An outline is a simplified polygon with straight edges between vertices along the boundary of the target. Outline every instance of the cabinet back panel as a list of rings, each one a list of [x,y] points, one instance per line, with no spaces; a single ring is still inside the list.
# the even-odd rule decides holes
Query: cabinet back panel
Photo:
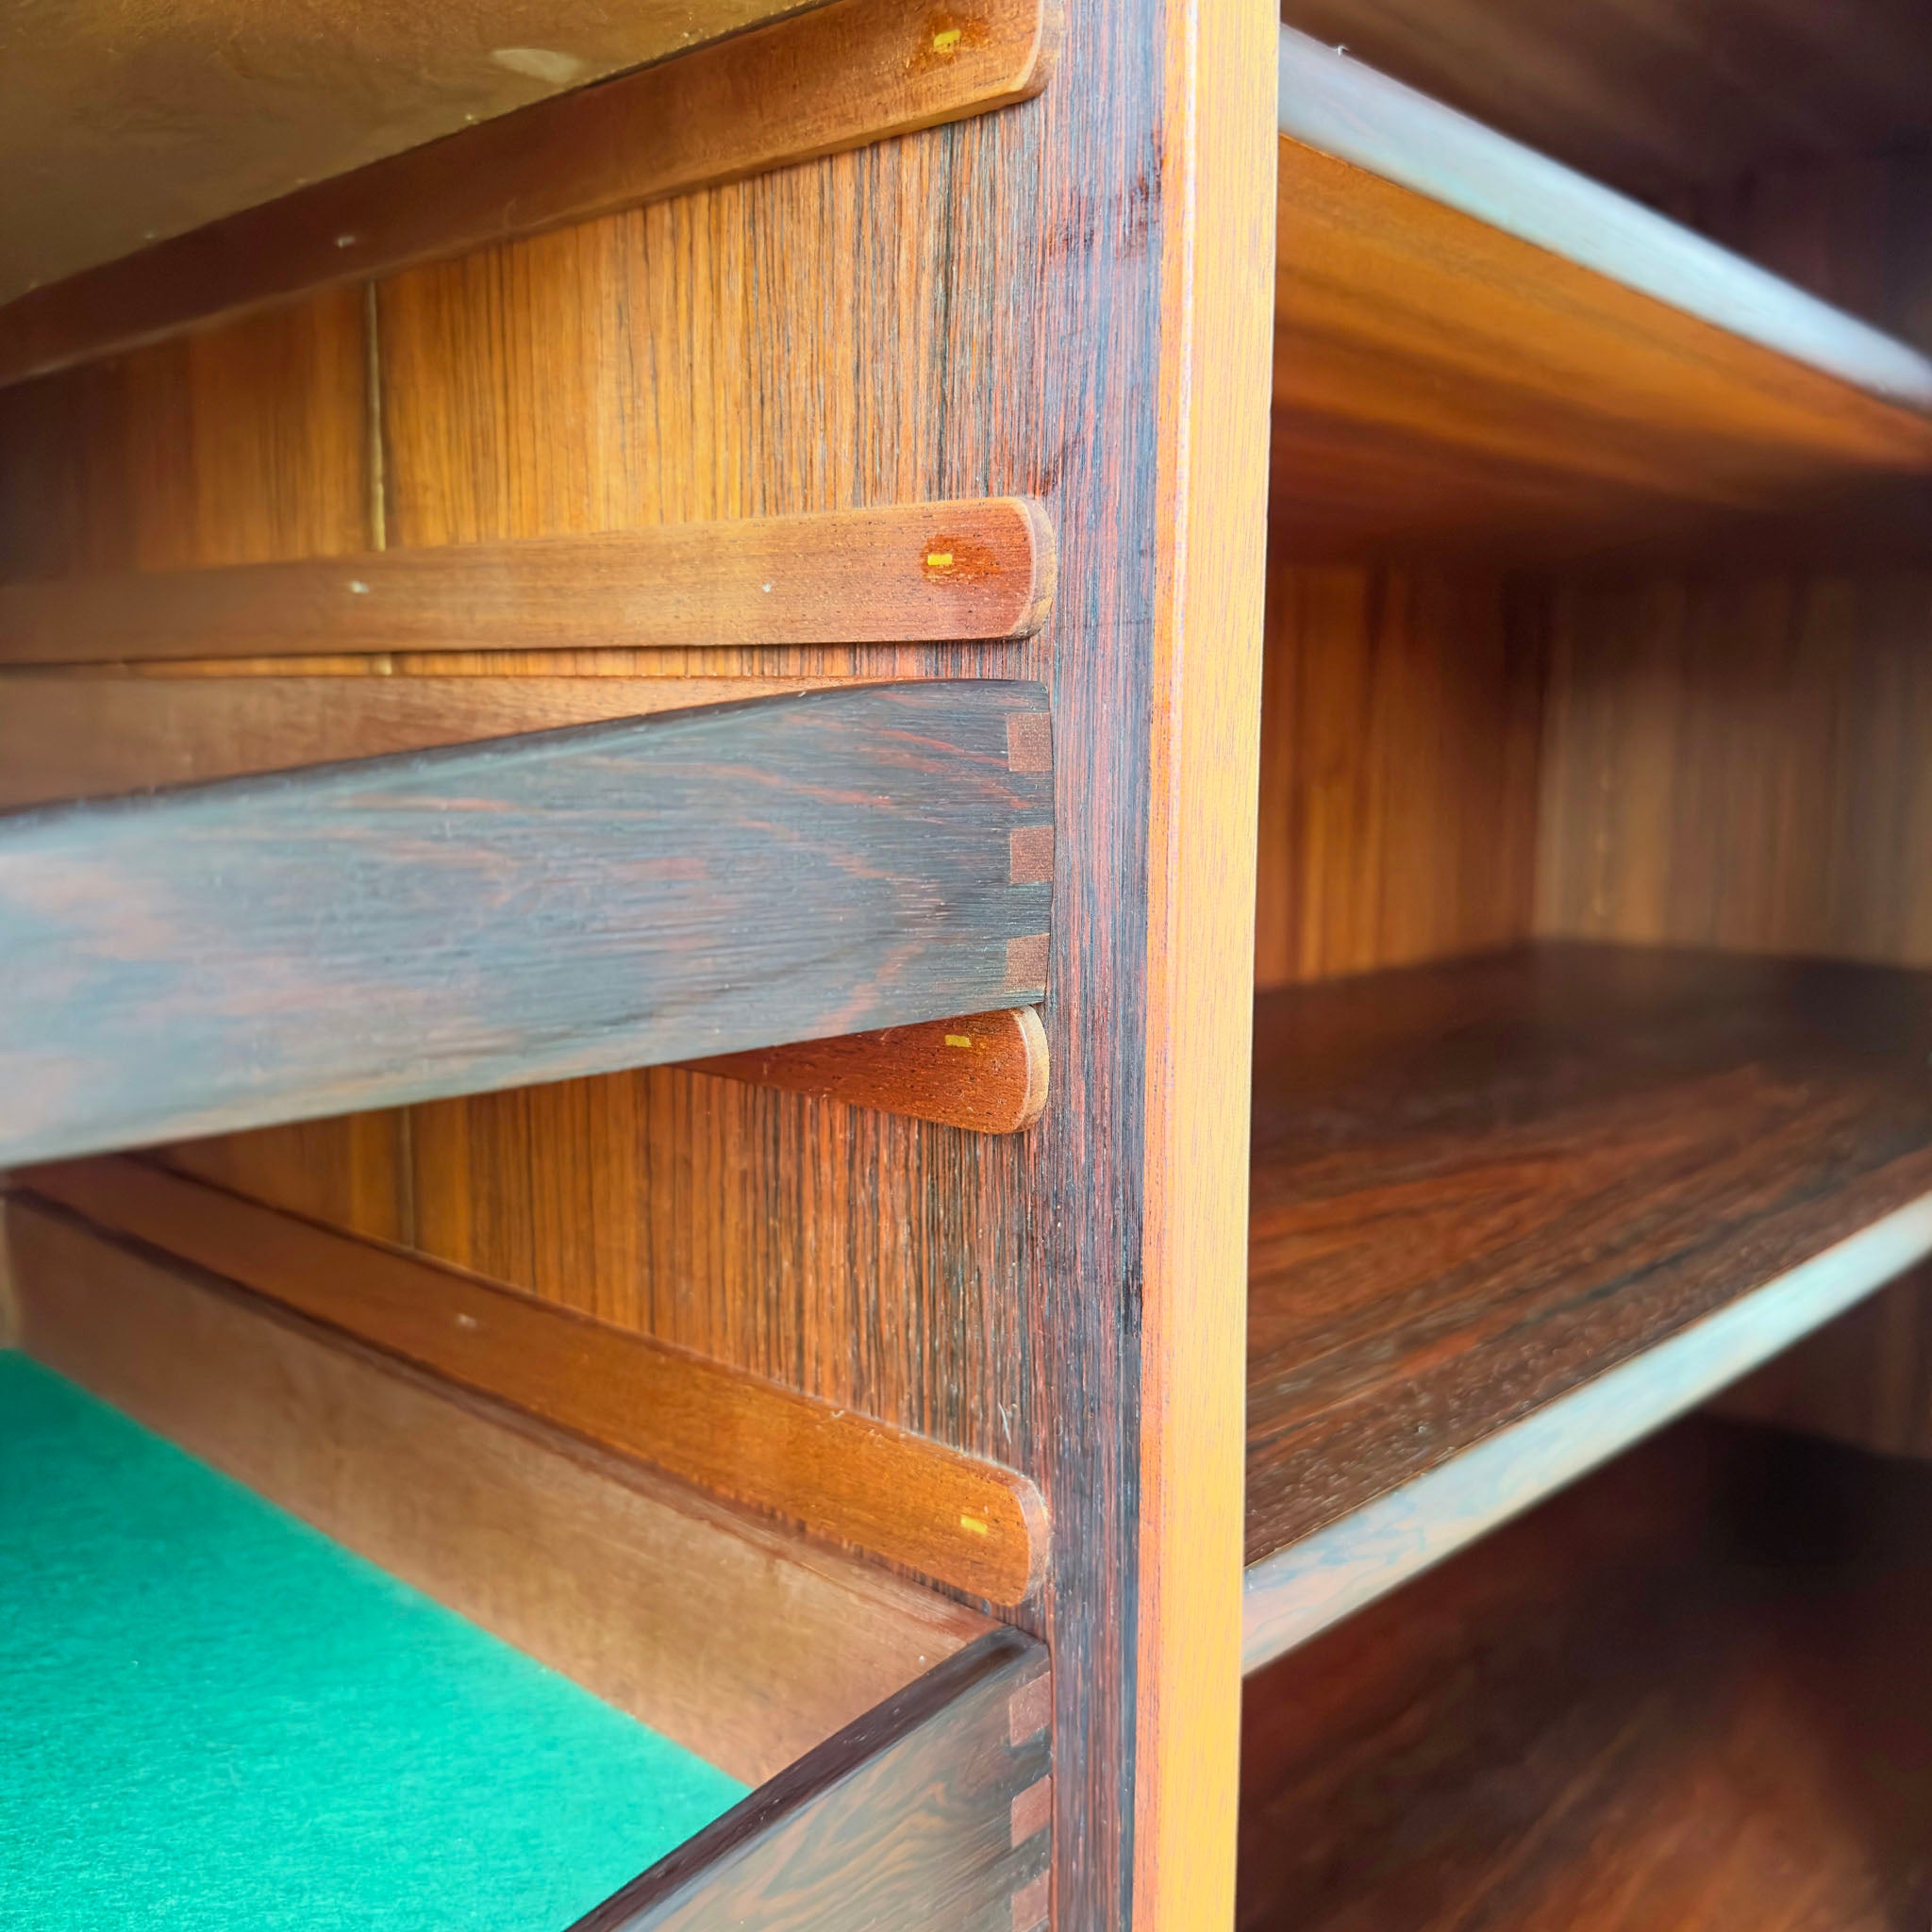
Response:
[[[1932,691],[1932,577],[1906,575],[1865,578],[1693,576],[1559,587],[1552,599],[1552,655],[1537,906],[1538,930],[1552,936],[1835,956],[1917,966],[1932,964],[1932,768],[1925,756]]]
[[[1503,577],[1427,569],[1291,568],[1271,569],[1263,705],[1257,981],[1261,990],[1509,945],[1529,936],[1532,906],[1541,675],[1538,637]]]

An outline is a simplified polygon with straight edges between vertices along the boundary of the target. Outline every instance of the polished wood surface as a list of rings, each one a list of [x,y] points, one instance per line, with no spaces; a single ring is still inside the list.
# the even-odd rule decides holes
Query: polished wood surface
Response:
[[[1932,469],[1932,371],[1920,356],[1656,219],[1474,129],[1481,153],[1464,168],[1458,146],[1442,153],[1443,111],[1332,53],[1313,47],[1305,64],[1341,91],[1336,101],[1299,83],[1282,101],[1290,128],[1308,102],[1306,138],[1281,141],[1273,497],[1276,534],[1308,555],[1358,553],[1381,545],[1481,544],[1500,553],[1589,551],[1669,533],[1688,520],[1785,509],[1852,484],[1907,481]]]
[[[465,0],[425,10],[373,8],[342,0],[282,8],[219,0],[130,8],[117,0],[75,0],[56,9],[15,8],[0,25],[0,63],[13,83],[0,143],[0,174],[11,186],[0,217],[0,301],[192,227],[618,71],[643,65],[793,10],[809,0],[644,0],[561,18],[518,0]]]
[[[1045,85],[1058,35],[1057,0],[960,0],[938,15],[908,11],[894,0],[836,0],[573,94],[556,97],[307,188],[21,296],[0,310],[0,383],[155,339],[196,322],[328,285],[358,281],[501,242],[989,110],[1029,96]]]
[[[1932,618],[1932,575],[1907,572],[1850,576],[1713,571],[1561,585],[1552,592],[1549,727],[1543,774],[1537,924],[1555,936],[1844,956],[1912,965],[1932,965],[1932,777],[1915,724],[1932,712],[1932,673],[1924,645]]]
[[[1907,344],[1699,235],[1338,52],[1284,27],[1279,47],[1280,130],[1289,141],[1320,150],[1712,326],[1852,387],[1919,411],[1932,410],[1932,362]]]
[[[1707,559],[1622,579],[1560,585],[1549,602],[1553,707],[1544,783],[1541,918],[1552,932],[1706,941],[1751,950],[1801,950],[1924,965],[1932,956],[1924,853],[1928,807],[1912,722],[1924,714],[1922,641],[1932,611],[1932,581],[1896,567],[1796,567],[1805,546],[1715,565]],[[1823,158],[1787,158],[1694,199],[1698,224],[1818,293],[1932,348],[1932,254],[1919,215],[1932,174],[1932,150],[1922,147]],[[1924,1274],[1849,1316],[1725,1399],[1725,1406],[1896,1454],[1924,1454],[1932,1443]],[[1874,529],[1857,501],[1845,508],[1863,532]]]
[[[1609,1368],[1248,1569],[1245,1581],[1243,1657],[1251,1672],[1288,1653],[1715,1395],[1728,1408],[1727,1385],[1860,1306],[1881,1284],[1932,1257],[1932,1195],[1923,1195]]]
[[[1043,1573],[1048,1524],[1036,1489],[1024,1477],[765,1381],[386,1250],[375,1248],[157,1168],[124,1159],[25,1169],[24,1182],[42,1197],[478,1393],[500,1400],[596,1444],[935,1578],[971,1595],[1007,1606],[1023,1602]]]
[[[1042,996],[1050,881],[1015,858],[1015,834],[1048,823],[1051,771],[1013,750],[1012,722],[1043,714],[1039,687],[979,681],[809,692],[140,797],[60,807],[0,821],[0,957],[13,990],[0,1063],[16,1100],[0,1138],[0,1156],[13,1162],[558,1077],[940,1017]]]
[[[1543,635],[1521,588],[1491,573],[1416,568],[1303,568],[1278,554],[1271,562],[1263,692],[1256,982],[1263,989],[1492,949],[1527,940],[1533,928]]]
[[[120,1245],[54,1209],[13,1195],[6,1213],[27,1353],[401,1578],[744,1780],[765,1778],[987,1628],[972,1611],[698,1497],[694,1492],[349,1347],[188,1270]]]
[[[1394,972],[1267,996],[1257,1009],[1250,1306],[1248,1555],[1252,1564],[1475,1446],[1483,1439],[1932,1193],[1932,1098],[1923,1069],[1932,1040],[1932,982],[1918,974],[1696,954],[1546,946],[1474,962]],[[1872,1289],[1905,1263],[1890,1253]]]
[[[1018,1008],[691,1062],[692,1071],[966,1128],[976,1132],[1004,1134],[1023,1131],[1038,1122],[1048,1102],[1050,1076],[1049,1051],[1043,1025],[1035,1008]]]
[[[1039,1932],[1046,1918],[1031,1909],[1045,1879],[1050,1847],[1035,1800],[1050,1774],[1050,1738],[1025,1715],[1044,1701],[1046,1659],[1041,1646],[1009,1630],[982,1637],[792,1766],[578,1922],[574,1932],[722,1932],[754,1924],[794,1932],[831,1932],[859,1923],[879,1932]]]
[[[1567,0],[1557,8],[1538,0],[1282,0],[1281,16],[1291,25],[1625,193],[1670,208],[1783,160],[1855,155],[1932,135],[1932,108],[1919,81],[1932,65],[1932,19],[1915,0],[1838,0],[1827,8],[1744,0]]]
[[[1164,85],[1176,104],[1158,165],[1174,203],[1162,242],[1163,300],[1169,341],[1159,395],[1160,528],[1150,754],[1144,1192],[1138,1292],[1141,1357],[1133,1924],[1141,1932],[1181,1932],[1226,1922],[1234,1880],[1226,1825],[1237,1791],[1242,1269],[1247,1121],[1225,1098],[1240,1090],[1250,1056],[1257,736],[1266,521],[1266,390],[1271,320],[1268,46],[1274,33],[1273,8],[1189,1],[1168,15]]]
[[[1050,608],[1054,571],[1052,531],[1036,505],[1007,499],[695,524],[500,543],[384,550],[341,558],[0,585],[0,661],[35,664],[505,650],[536,653],[618,645],[637,649],[1016,639],[1036,630]]]
[[[397,675],[385,660],[358,659],[339,675],[287,675],[278,662],[273,674],[150,677],[18,672],[0,679],[0,808],[9,808],[381,756],[816,688],[833,680],[704,677]]]
[[[1245,1708],[1241,1916],[1243,1932],[1304,1926],[1311,1932],[1591,1932],[1669,1926],[1709,1932],[1883,1932],[1924,1917],[1932,1785],[1923,1742],[1932,1723],[1932,1683],[1923,1666],[1932,1505],[1923,1472],[1819,1448],[1718,1435],[1708,1424],[1674,1431],[1250,1682]]]
[[[1190,1781],[1173,1758],[1136,1770],[1139,1578],[1165,1522],[1141,1513],[1149,741],[1185,687],[1152,685],[1159,549],[1187,525],[1158,513],[1163,475],[1207,497],[1253,485],[1224,463],[1162,468],[1158,446],[1162,354],[1187,338],[1167,295],[1167,125],[1198,79],[1167,78],[1168,0],[1068,0],[1057,79],[1025,104],[653,204],[381,281],[371,314],[345,302],[343,413],[327,418],[294,348],[277,348],[291,393],[265,392],[270,318],[225,325],[0,393],[0,575],[153,568],[1007,494],[1039,497],[1056,525],[1061,570],[1053,615],[1038,634],[1000,654],[1002,669],[1052,689],[1060,842],[1047,1026],[1056,1097],[1029,1134],[997,1138],[663,1068],[424,1106],[399,1116],[391,1185],[380,1191],[362,1158],[244,1141],[176,1155],[291,1202],[330,1189],[392,1214],[428,1254],[1021,1471],[1038,1483],[1055,1524],[1051,1583],[1016,1619],[1055,1649],[1054,1911],[1062,1932],[1115,1932],[1133,1922],[1135,1780]],[[867,646],[644,653],[393,657],[391,672],[838,678],[967,677],[993,668],[976,646]],[[303,518],[330,500],[358,508],[347,533]]]
[[[1009,656],[1014,675],[1041,676],[1054,690],[1057,794],[1080,834],[1061,840],[1048,1033],[1058,1095],[1032,1134],[998,1140],[669,1072],[421,1109],[413,1123],[418,1237],[427,1250],[1019,1468],[1039,1482],[1055,1524],[1054,1580],[1034,1627],[1052,1641],[1062,1761],[1056,1786],[1055,1907],[1061,1927],[1106,1932],[1132,1922],[1133,1624],[1139,1570],[1140,1166],[1145,1036],[1137,991],[1146,969],[1144,753],[1157,697],[1149,685],[1158,479],[1150,401],[1158,394],[1164,120],[1179,97],[1162,80],[1167,9],[1074,0],[1055,83],[1028,106],[390,281],[378,291],[391,541],[423,543],[995,491],[1040,496],[1056,524],[1061,572],[1053,618]],[[666,669],[894,675],[971,672],[964,651],[871,651],[755,662],[723,652]],[[708,291],[696,320],[679,289]]]

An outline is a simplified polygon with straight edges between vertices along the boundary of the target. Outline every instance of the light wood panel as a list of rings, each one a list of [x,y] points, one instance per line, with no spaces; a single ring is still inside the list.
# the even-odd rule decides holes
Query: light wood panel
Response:
[[[17,1161],[120,1146],[691,1057],[692,1047],[731,1051],[1037,1001],[1044,992],[1051,882],[1032,861],[1031,834],[1049,824],[1050,765],[1013,750],[1038,736],[1045,694],[1024,683],[931,682],[818,691],[32,812],[0,820],[0,955],[11,988],[0,1059],[15,1102],[0,1133],[0,1158]]]
[[[834,1],[617,78],[598,88],[552,99],[339,176],[18,297],[0,312],[0,383],[159,337],[197,321],[588,218],[987,110],[1030,96],[1045,84],[1058,34],[1058,0],[960,0],[939,15],[908,14],[895,0]]]
[[[1915,573],[1852,577],[1719,574],[1563,585],[1555,591],[1538,896],[1539,929],[1573,937],[1839,956],[1919,965],[1932,963],[1932,775],[1924,757],[1924,721],[1932,714],[1932,579]]]
[[[1133,1797],[1136,1926],[1164,1932],[1224,1923],[1233,1896],[1225,1824],[1237,1791],[1241,1328],[1247,1123],[1237,1094],[1250,1057],[1257,735],[1266,538],[1264,390],[1271,326],[1267,50],[1273,8],[1187,5],[1169,13],[1164,84],[1178,105],[1158,166],[1175,194],[1161,250],[1168,345],[1159,394],[1160,560],[1153,646],[1156,708],[1151,730],[1146,1024],[1145,1217],[1140,1257],[1141,1346],[1137,1766]]]
[[[0,661],[35,665],[139,660],[593,649],[617,641],[631,649],[1016,639],[1037,629],[1051,604],[1053,533],[1037,506],[1010,499],[698,524],[503,543],[382,550],[343,558],[0,585]]]
[[[1291,25],[1624,192],[1670,206],[1795,156],[1847,155],[1932,133],[1932,112],[1919,80],[1932,66],[1932,21],[1915,0],[1838,0],[1828,8],[1779,4],[1779,0],[1567,0],[1557,8],[1538,0],[1282,0],[1281,16]]]
[[[295,8],[253,7],[232,0],[132,8],[110,0],[81,0],[57,8],[19,8],[0,25],[0,64],[16,82],[0,144],[0,175],[12,186],[0,218],[0,301],[149,243],[625,68],[641,65],[786,13],[809,0],[638,0],[562,18],[529,0],[469,0],[427,9],[373,8],[335,0]]]
[[[463,1386],[721,1494],[786,1517],[819,1535],[864,1548],[976,1596],[1008,1606],[1024,1601],[1042,1573],[1048,1525],[1034,1485],[1012,1473],[625,1332],[592,1326],[556,1310],[126,1159],[27,1169],[25,1180],[37,1194]]]
[[[1874,969],[1616,948],[1549,947],[1463,964],[1409,969],[1269,996],[1257,1014],[1253,1229],[1250,1260],[1248,1534],[1252,1663],[1370,1594],[1357,1570],[1396,1580],[1496,1520],[1494,1491],[1574,1475],[1591,1431],[1529,1446],[1460,1488],[1422,1479],[1483,1455],[1504,1431],[1628,1364],[1632,1386],[1591,1417],[1598,1456],[1774,1352],[1925,1256],[1932,1234],[1932,1098],[1923,1069],[1932,1032],[1932,979]],[[1735,1310],[1744,1333],[1725,1338],[1719,1322]],[[1750,1323],[1752,1306],[1776,1309],[1776,1320]]]
[[[0,391],[0,576],[8,580],[118,570],[183,568],[359,552],[375,538],[365,301],[360,291],[341,291],[289,310],[242,322],[42,382]]]
[[[1745,511],[1790,510],[1853,484],[1907,481],[1932,468],[1932,367],[1909,349],[1342,58],[1284,33],[1274,475],[1275,528],[1311,553],[1478,540],[1499,549],[1600,549]]]
[[[137,1254],[18,1195],[6,1215],[27,1353],[419,1589],[746,1781],[760,1781],[986,1628],[983,1618],[865,1566],[809,1546],[657,1479],[350,1350],[183,1270]]]
[[[178,1172],[371,1240],[408,1244],[414,1237],[408,1109],[393,1108],[292,1124],[175,1144],[156,1150],[157,1158]]]
[[[1298,568],[1278,553],[1271,566],[1262,722],[1256,984],[1265,989],[1513,944],[1530,936],[1534,890],[1542,644],[1533,608],[1496,575],[1427,569]]]

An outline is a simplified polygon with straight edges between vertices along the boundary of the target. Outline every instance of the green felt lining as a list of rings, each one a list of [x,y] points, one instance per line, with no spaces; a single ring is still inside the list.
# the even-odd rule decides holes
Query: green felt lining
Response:
[[[321,1536],[17,1353],[0,1353],[0,1925],[30,1932],[224,1932],[245,1926],[317,1932],[541,1932],[564,1926],[741,1797],[745,1787]]]

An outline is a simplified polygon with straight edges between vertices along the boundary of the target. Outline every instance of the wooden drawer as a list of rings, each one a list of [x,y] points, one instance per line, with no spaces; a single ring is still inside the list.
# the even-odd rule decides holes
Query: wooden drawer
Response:
[[[736,1925],[1027,1928],[1045,1918],[1050,1709],[1042,1648],[974,1612],[385,1358],[182,1264],[109,1238],[71,1212],[17,1193],[6,1205],[15,1343],[27,1356],[0,1358],[16,1557],[79,1597],[38,1591],[20,1607],[30,1681],[37,1641],[82,1692],[114,1682],[136,1687],[105,1739],[77,1747],[58,1695],[26,1739],[31,1762],[122,1767],[127,1777],[93,1776],[87,1829],[42,1844],[35,1882],[58,1895],[62,1857],[83,1860],[71,1875],[172,1924],[208,1923],[192,1886],[301,1884],[317,1915],[355,1909],[395,1866],[399,1836],[425,1869],[423,1910],[438,1924]],[[638,1873],[591,1803],[701,1827]],[[211,1591],[232,1628],[198,1672],[179,1646],[149,1653],[144,1628],[209,1630]],[[501,1792],[455,1807],[446,1740],[458,1764],[501,1763]],[[261,1784],[223,1790],[232,1761],[197,1749],[210,1731],[243,1738]],[[142,1831],[151,1810],[190,1805],[197,1833]],[[267,1511],[209,1472],[219,1470],[278,1507]],[[187,1463],[120,1417],[188,1450]],[[104,1641],[75,1651],[79,1624]],[[102,1416],[75,1385],[122,1413]]]

